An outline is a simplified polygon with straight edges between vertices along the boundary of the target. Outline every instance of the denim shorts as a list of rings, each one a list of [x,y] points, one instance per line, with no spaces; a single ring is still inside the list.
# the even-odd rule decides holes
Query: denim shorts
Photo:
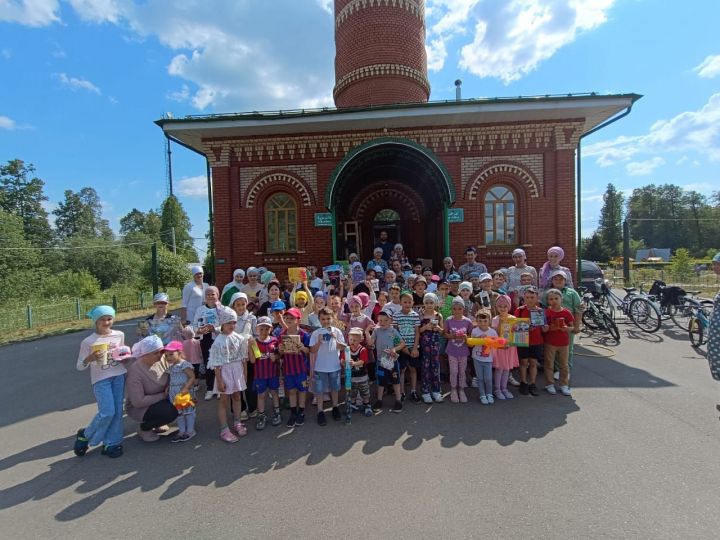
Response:
[[[340,391],[340,379],[341,369],[334,372],[314,372],[314,393],[322,393],[332,391]]]

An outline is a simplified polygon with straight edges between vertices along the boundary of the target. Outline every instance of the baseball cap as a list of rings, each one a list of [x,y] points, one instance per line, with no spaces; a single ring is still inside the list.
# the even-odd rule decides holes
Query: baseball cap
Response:
[[[559,269],[555,269],[551,274],[551,279],[557,276],[561,276],[566,279],[567,279],[567,276],[564,270]]]
[[[299,309],[297,308],[289,308],[285,313],[285,315],[289,315],[297,319],[301,319],[302,315]]]
[[[358,335],[362,336],[363,335],[363,331],[362,329],[357,327],[354,327],[350,329],[348,333],[350,335]]]
[[[486,272],[485,273],[481,273],[479,276],[479,280],[481,281],[492,280],[492,277],[490,273]]]
[[[271,303],[269,310],[272,311],[282,311],[286,309],[286,306],[284,302],[280,300],[277,300]]]
[[[177,351],[182,351],[183,349],[183,345],[180,341],[175,340],[171,341],[166,345],[165,344],[164,350],[172,352]]]
[[[153,303],[163,302],[164,303],[169,303],[169,296],[165,293],[161,292],[156,294],[155,294],[153,298]]]
[[[266,316],[263,316],[258,318],[257,322],[257,326],[268,326],[272,327],[274,325],[273,324],[270,318]]]
[[[456,273],[453,273],[448,276],[448,281],[453,282],[458,282],[462,281],[462,279],[460,275]]]

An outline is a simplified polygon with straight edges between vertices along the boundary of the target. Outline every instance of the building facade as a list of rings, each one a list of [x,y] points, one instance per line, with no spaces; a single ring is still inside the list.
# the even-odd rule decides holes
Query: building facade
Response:
[[[336,0],[336,109],[202,116],[157,121],[169,138],[207,157],[211,173],[216,282],[230,281],[234,267],[265,266],[282,275],[287,267],[329,264],[355,252],[368,261],[381,230],[387,231],[391,241],[404,244],[407,255],[427,259],[439,270],[444,255],[463,262],[466,247],[477,246],[479,259],[492,269],[510,265],[512,249],[519,246],[527,251],[530,264],[542,264],[548,246],[563,245],[570,268],[576,257],[576,151],[581,137],[631,106],[639,95],[578,95],[430,102],[424,43],[424,3],[419,0]]]

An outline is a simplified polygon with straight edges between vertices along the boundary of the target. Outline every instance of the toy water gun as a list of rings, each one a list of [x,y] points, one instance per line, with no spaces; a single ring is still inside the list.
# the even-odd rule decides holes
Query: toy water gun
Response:
[[[250,341],[250,346],[252,351],[255,358],[258,359],[262,356],[262,354],[258,346],[256,341],[252,338]]]
[[[492,348],[501,348],[506,346],[507,342],[506,338],[488,336],[486,337],[471,337],[466,339],[467,345],[472,347],[477,346],[482,346]]]
[[[184,393],[180,394],[176,394],[173,404],[179,411],[195,406],[195,402],[192,399],[191,395],[188,393]]]

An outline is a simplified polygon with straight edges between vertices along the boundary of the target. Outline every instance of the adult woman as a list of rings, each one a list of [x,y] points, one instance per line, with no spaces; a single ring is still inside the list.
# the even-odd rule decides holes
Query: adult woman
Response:
[[[453,260],[451,257],[445,257],[443,260],[443,268],[438,274],[441,280],[447,280],[451,274],[457,274],[458,272]]]
[[[552,275],[555,270],[563,270],[565,274],[567,286],[572,288],[573,286],[572,275],[569,268],[560,265],[560,263],[564,257],[564,250],[558,246],[553,246],[547,250],[547,260],[541,268],[539,276],[539,286],[543,291],[551,287],[551,283]]]
[[[184,286],[182,294],[182,298],[181,319],[187,323],[194,321],[195,311],[202,305],[205,295],[205,290],[209,285],[203,282],[203,268],[200,266],[193,266],[191,270],[193,275],[193,280]]]
[[[246,294],[248,298],[248,302],[251,302],[257,305],[260,292],[263,288],[262,284],[259,281],[259,272],[254,266],[247,269],[247,275],[248,283],[244,284],[240,289],[240,291]]]
[[[224,305],[229,305],[230,298],[237,292],[241,291],[244,285],[245,272],[241,269],[236,269],[233,273],[233,280],[225,285],[221,293],[221,303]]]
[[[215,375],[213,370],[208,370],[207,365],[210,349],[215,338],[218,334],[220,329],[218,322],[218,310],[222,307],[219,301],[219,291],[217,287],[213,286],[208,286],[205,292],[205,303],[196,310],[193,322],[193,327],[196,335],[200,340],[203,363],[206,367],[205,375],[206,387],[205,400],[211,399],[214,393],[218,398],[219,394],[213,392]]]
[[[720,291],[714,298],[714,309],[710,320],[708,332],[708,342],[707,357],[709,364],[712,377],[716,380],[720,381]],[[720,251],[712,258],[712,269],[716,275],[720,275]]]
[[[281,297],[282,290],[279,281],[274,280],[267,283],[267,300],[263,302],[259,309],[257,313],[257,317],[263,316],[267,316],[269,309],[273,302],[280,300],[282,300]]]
[[[129,416],[140,423],[138,429],[138,434],[143,441],[148,442],[157,441],[159,437],[157,433],[162,427],[175,420],[178,414],[177,410],[170,402],[167,397],[167,391],[169,380],[169,376],[161,362],[164,350],[162,341],[158,336],[152,335],[143,339],[134,345],[132,349],[133,355],[137,360],[129,367],[126,384],[127,392],[126,410]]]
[[[536,269],[532,266],[526,264],[526,254],[524,250],[520,248],[516,248],[512,253],[512,257],[514,265],[508,268],[506,272],[507,286],[507,291],[516,305],[515,298],[518,290],[521,285],[520,275],[527,272],[533,275],[533,285],[538,286],[538,275]]]
[[[573,363],[573,353],[574,335],[579,333],[582,319],[582,301],[578,293],[570,286],[567,283],[565,270],[557,269],[551,275],[549,288],[554,288],[560,290],[562,297],[562,301],[561,305],[572,313],[574,318],[573,327],[569,335],[570,339],[568,361],[568,367],[572,371]],[[544,295],[543,300],[544,305],[547,305],[547,300]]]
[[[153,304],[155,308],[155,313],[149,316],[144,320],[139,322],[137,332],[139,338],[141,339],[150,335],[157,335],[166,344],[174,340],[181,340],[181,333],[183,328],[181,319],[168,312],[169,296],[165,293],[158,293],[153,298]]]
[[[394,247],[393,252],[390,258],[391,263],[396,260],[400,262],[401,266],[410,262],[404,251],[403,244],[397,243]]]
[[[388,267],[388,263],[383,259],[383,251],[381,247],[376,247],[373,252],[373,258],[367,263],[366,267],[366,271],[376,266],[380,266],[383,273],[387,271]]]

